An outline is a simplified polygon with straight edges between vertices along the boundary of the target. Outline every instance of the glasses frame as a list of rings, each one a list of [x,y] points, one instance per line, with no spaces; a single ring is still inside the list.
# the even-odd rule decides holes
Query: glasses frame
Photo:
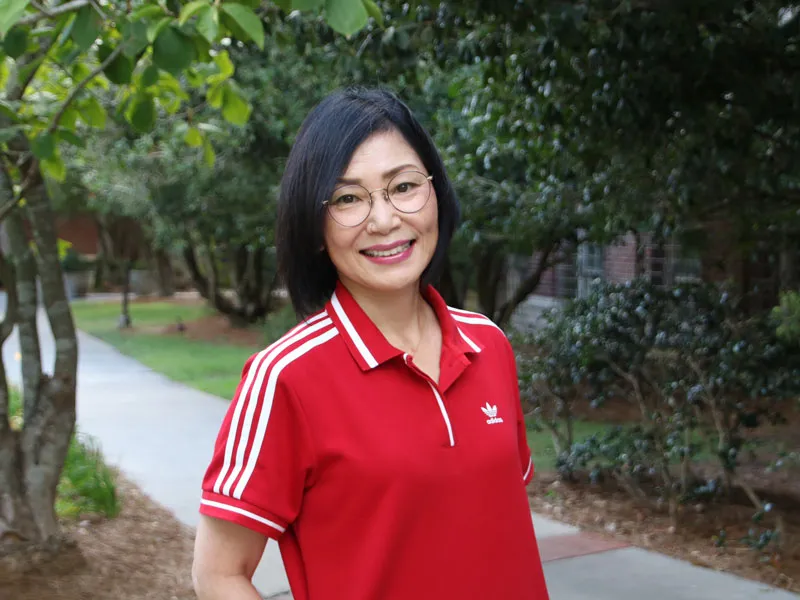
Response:
[[[350,187],[355,186],[360,187],[366,191],[370,200],[369,210],[363,219],[357,223],[352,225],[346,225],[337,220],[332,211],[330,201],[326,199],[323,203],[332,219],[339,225],[347,228],[356,227],[364,223],[370,216],[373,206],[373,194],[376,192],[383,192],[384,199],[396,210],[403,214],[414,214],[421,211],[427,204],[430,198],[432,186],[433,175],[426,175],[420,171],[414,170],[405,170],[393,176],[389,181],[386,187],[369,190],[365,187],[358,184],[349,184],[335,188],[334,193],[343,187]],[[405,211],[399,208],[392,202],[388,189],[394,179],[408,173],[416,173],[425,177],[428,183],[428,193],[425,201],[420,208],[413,211]]]

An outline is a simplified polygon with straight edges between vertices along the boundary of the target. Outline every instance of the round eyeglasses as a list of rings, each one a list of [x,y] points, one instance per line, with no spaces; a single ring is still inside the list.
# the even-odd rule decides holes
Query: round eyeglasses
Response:
[[[332,199],[324,202],[330,215],[336,222],[345,227],[354,227],[363,223],[369,216],[372,206],[372,194],[376,192],[383,192],[385,197],[397,211],[407,214],[413,214],[423,209],[429,200],[433,176],[427,176],[420,172],[414,171],[405,171],[394,176],[386,187],[370,191],[362,186],[355,184],[344,185],[335,189]]]

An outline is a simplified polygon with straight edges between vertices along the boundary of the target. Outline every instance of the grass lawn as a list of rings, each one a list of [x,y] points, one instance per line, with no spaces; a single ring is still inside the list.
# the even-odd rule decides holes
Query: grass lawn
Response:
[[[117,329],[120,308],[118,303],[76,302],[72,306],[76,324],[78,328],[107,342],[125,354],[172,379],[226,399],[231,399],[239,381],[242,368],[247,358],[262,348],[187,339],[174,335],[162,335],[155,332],[122,332]],[[210,310],[203,305],[163,302],[131,303],[131,317],[135,328],[155,329],[173,324],[180,318],[185,323],[210,314]],[[282,314],[277,312],[276,319]]]

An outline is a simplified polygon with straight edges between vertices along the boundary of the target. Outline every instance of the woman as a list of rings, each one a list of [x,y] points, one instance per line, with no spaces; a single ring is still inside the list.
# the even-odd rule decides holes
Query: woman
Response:
[[[547,594],[525,489],[533,472],[519,400],[514,355],[504,334],[484,316],[449,308],[431,285],[442,264],[459,215],[458,204],[433,141],[403,103],[386,91],[351,89],[331,94],[307,116],[288,159],[280,192],[277,247],[282,276],[296,311],[305,320],[280,340],[247,361],[238,390],[223,424],[204,482],[195,554],[194,581],[200,599],[258,600],[250,580],[269,537],[278,541],[295,600],[547,600]]]

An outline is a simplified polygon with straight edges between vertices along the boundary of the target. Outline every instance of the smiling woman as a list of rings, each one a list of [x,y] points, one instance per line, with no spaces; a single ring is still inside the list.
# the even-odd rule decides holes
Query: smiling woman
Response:
[[[520,402],[514,354],[504,333],[484,316],[448,307],[433,286],[459,216],[458,202],[432,140],[403,102],[384,90],[347,89],[329,96],[308,115],[287,161],[279,202],[278,253],[282,276],[296,311],[304,320],[277,342],[247,359],[235,397],[223,423],[204,479],[194,563],[195,586],[201,599],[258,599],[250,581],[269,537],[279,543],[295,600],[429,600],[479,598],[548,600],[525,487],[534,474]]]

